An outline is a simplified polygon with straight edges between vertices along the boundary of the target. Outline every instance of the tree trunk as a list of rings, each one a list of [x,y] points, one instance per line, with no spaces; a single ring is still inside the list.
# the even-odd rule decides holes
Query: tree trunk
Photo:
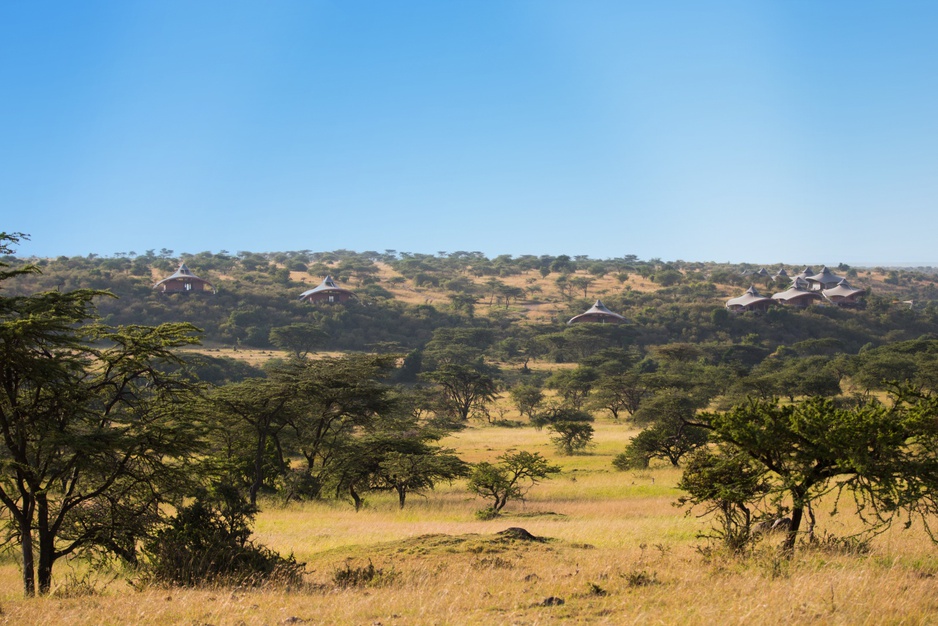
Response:
[[[36,498],[37,527],[38,531],[39,553],[37,575],[38,573],[38,587],[40,595],[46,595],[51,589],[52,568],[54,560],[54,553],[55,543],[53,534],[49,524],[49,517],[48,502],[44,494],[39,494]]]
[[[266,445],[266,432],[258,433],[258,439],[255,453],[254,466],[254,479],[249,489],[250,501],[251,505],[256,507],[257,494],[263,482],[263,456]]]
[[[789,556],[793,555],[797,536],[803,516],[804,509],[803,506],[793,506],[791,517],[791,523],[782,547]]]
[[[406,489],[401,487],[397,487],[396,489],[398,493],[399,497],[399,501],[400,509],[403,509],[405,506],[406,493]]]
[[[35,596],[36,591],[35,584],[35,573],[34,556],[32,540],[32,534],[28,522],[21,522],[20,537],[23,560],[23,571],[24,593],[27,597]]]
[[[356,491],[353,484],[349,484],[349,493],[353,500],[356,512],[358,512],[362,505],[362,499]]]

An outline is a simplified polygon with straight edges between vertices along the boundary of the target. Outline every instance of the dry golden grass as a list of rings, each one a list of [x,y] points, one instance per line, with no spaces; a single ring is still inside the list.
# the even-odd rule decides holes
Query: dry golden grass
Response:
[[[893,529],[873,541],[870,554],[855,555],[803,549],[788,563],[767,542],[748,560],[719,555],[704,559],[697,549],[702,522],[673,506],[679,470],[661,466],[642,472],[613,472],[609,461],[634,431],[628,425],[599,420],[595,448],[585,456],[557,457],[545,433],[529,428],[496,428],[474,425],[445,441],[468,460],[493,459],[508,449],[540,451],[565,468],[560,476],[533,488],[526,502],[509,504],[507,515],[492,521],[478,521],[473,514],[483,503],[469,496],[461,483],[441,486],[425,498],[412,496],[402,511],[389,495],[374,495],[359,514],[345,503],[316,502],[279,506],[269,501],[257,522],[257,540],[308,563],[305,585],[295,589],[133,589],[119,579],[106,586],[107,574],[96,574],[100,591],[91,595],[21,600],[18,567],[9,561],[0,566],[0,621],[11,624],[408,624],[629,624],[633,623],[698,624],[922,624],[935,622],[938,610],[938,551],[920,529]],[[335,584],[336,571],[370,564],[382,572],[371,585],[344,587]],[[851,517],[820,515],[820,529],[842,536],[858,528]],[[516,525],[550,541],[542,543],[497,540],[495,533]],[[70,565],[62,562],[55,573],[59,593],[81,591],[81,586],[68,581]],[[563,605],[544,606],[548,597],[563,598]]]
[[[558,273],[543,277],[537,271],[531,270],[521,274],[497,278],[504,284],[527,289],[532,286],[540,286],[541,292],[530,299],[523,299],[511,304],[508,311],[529,321],[548,321],[566,309],[555,282]],[[377,262],[378,272],[377,277],[382,287],[391,292],[396,300],[410,304],[431,304],[441,306],[449,306],[448,293],[443,289],[427,286],[415,287],[411,280],[395,283],[390,281],[403,276],[386,263]],[[595,281],[586,294],[589,299],[601,298],[611,294],[620,293],[627,288],[638,291],[654,291],[660,287],[638,275],[631,275],[622,283],[611,273],[599,278],[589,276]],[[291,279],[306,284],[319,284],[321,277],[314,277],[305,272],[291,272]],[[491,309],[504,309],[503,305],[491,303],[488,296],[481,296],[476,309],[481,312]],[[484,284],[490,277],[466,276],[485,292]],[[578,271],[575,275],[590,276],[584,271]],[[576,291],[576,296],[583,296],[583,291]],[[354,290],[355,284],[344,285]],[[333,262],[326,265],[337,265]]]
[[[259,368],[272,359],[289,359],[291,352],[273,349],[268,350],[247,348],[238,349],[230,348],[216,348],[198,347],[180,351],[210,356],[231,358],[242,361]],[[345,353],[334,351],[322,351],[308,354],[308,358],[315,359],[326,357],[340,357]]]

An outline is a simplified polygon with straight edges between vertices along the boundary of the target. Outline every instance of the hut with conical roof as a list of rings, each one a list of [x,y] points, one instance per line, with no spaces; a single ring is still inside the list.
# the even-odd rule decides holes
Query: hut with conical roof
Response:
[[[772,298],[764,297],[756,290],[752,285],[744,294],[738,297],[728,300],[725,307],[732,312],[744,312],[748,311],[763,312],[767,310],[770,306],[777,303]]]
[[[860,303],[859,297],[865,294],[865,290],[852,287],[849,285],[846,279],[842,279],[835,288],[826,289],[821,292],[825,298],[837,306],[846,307],[857,307]]]
[[[331,276],[326,276],[320,285],[304,292],[299,297],[300,300],[304,300],[311,303],[347,303],[354,295],[352,291],[339,287],[335,282]]]
[[[784,267],[781,267],[778,271],[773,277],[773,279],[777,280],[781,279],[790,280],[790,277]]]
[[[806,280],[798,276],[793,280],[792,285],[788,290],[773,295],[772,299],[785,305],[799,307],[806,307],[823,299],[819,292],[810,290]]]
[[[187,293],[211,291],[212,294],[216,293],[214,286],[208,281],[198,277],[192,273],[184,262],[179,267],[176,272],[156,283],[153,288],[158,290],[162,293],[168,294],[173,293]]]
[[[625,322],[626,318],[609,310],[599,299],[595,304],[582,314],[575,316],[568,321],[567,324],[586,323],[614,323],[616,324]]]

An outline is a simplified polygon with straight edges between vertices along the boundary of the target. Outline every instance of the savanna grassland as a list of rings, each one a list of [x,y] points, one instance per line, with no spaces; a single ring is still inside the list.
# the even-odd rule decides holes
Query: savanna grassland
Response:
[[[702,415],[723,413],[758,399],[777,408],[815,399],[829,416],[858,418],[839,434],[852,436],[902,382],[922,392],[928,417],[938,414],[938,273],[932,268],[836,268],[865,293],[859,306],[773,307],[764,314],[727,312],[724,302],[754,284],[766,295],[787,288],[790,281],[747,265],[559,257],[485,257],[479,253],[313,252],[180,255],[165,251],[54,259],[0,258],[0,267],[10,267],[0,299],[14,309],[83,297],[94,314],[66,316],[53,306],[49,318],[64,320],[24,349],[18,343],[20,321],[38,316],[4,314],[0,327],[24,373],[60,372],[64,399],[102,372],[100,344],[136,345],[75,334],[87,321],[112,333],[163,332],[182,359],[152,370],[154,378],[193,392],[160,404],[147,380],[135,388],[147,404],[127,408],[127,418],[165,414],[164,428],[143,433],[162,443],[170,433],[179,458],[202,470],[184,478],[161,471],[172,463],[147,463],[155,478],[131,500],[110,499],[106,510],[151,513],[152,524],[127,514],[94,535],[94,510],[113,492],[88,456],[110,460],[86,429],[116,438],[125,433],[94,411],[126,401],[120,385],[100,385],[87,393],[82,422],[65,406],[59,416],[71,437],[36,428],[30,410],[15,413],[34,441],[35,469],[83,467],[87,483],[47,480],[30,492],[11,470],[0,477],[25,511],[35,495],[72,499],[52,552],[77,536],[111,561],[62,556],[38,596],[27,600],[12,513],[5,512],[10,549],[0,552],[0,622],[12,624],[647,624],[916,624],[938,622],[938,548],[918,521],[870,536],[851,503],[828,494],[815,503],[816,527],[793,527],[794,555],[779,550],[783,533],[765,535],[736,556],[710,537],[715,519],[677,504],[693,441],[675,468],[656,449],[633,449],[632,438],[670,424],[692,425]],[[219,488],[222,477],[258,506],[251,540],[305,564],[301,579],[256,586],[175,587],[148,577],[146,543],[177,520],[203,487]],[[477,514],[490,503],[470,493],[476,471],[509,453],[536,453],[561,469],[489,520]],[[435,490],[414,486],[401,509],[387,468],[403,456],[427,463]],[[218,292],[162,295],[153,286],[184,262]],[[345,307],[300,302],[297,296],[327,274],[357,294]],[[907,434],[889,440],[906,455],[907,465],[875,464],[875,479],[908,486],[919,443]],[[551,427],[570,423],[595,429],[589,448],[564,456],[550,439]],[[75,339],[56,354],[86,350],[88,361],[61,373],[40,347],[62,335]],[[626,320],[624,324],[566,324],[599,298]],[[923,483],[933,512],[938,511],[937,461]],[[796,508],[789,495],[757,512],[768,516]],[[938,434],[922,419],[925,447],[938,459]],[[836,441],[841,460],[866,442],[856,437]],[[768,436],[770,450],[796,457],[805,445],[780,449],[779,439]],[[729,436],[695,443],[716,451],[735,439]],[[110,530],[129,538],[119,562]],[[20,451],[8,437],[0,447],[5,463]],[[162,343],[140,358],[148,366],[164,355]],[[457,383],[474,385],[470,400],[451,394]],[[763,467],[782,495],[787,477]],[[813,485],[818,494],[834,487],[843,474]],[[15,392],[10,406],[42,397]],[[148,461],[158,457],[152,446],[134,452]],[[141,553],[139,571],[120,564]],[[830,420],[813,431],[824,444]],[[164,495],[156,485],[177,485]]]
[[[505,451],[518,448],[539,451],[563,467],[561,475],[533,487],[524,503],[512,502],[500,518],[479,522],[474,514],[482,502],[468,495],[461,480],[409,500],[402,511],[392,497],[374,493],[360,513],[344,502],[328,501],[288,504],[266,501],[257,520],[255,539],[306,563],[304,583],[291,587],[186,589],[129,585],[120,573],[76,563],[57,569],[55,591],[48,597],[22,600],[17,564],[8,558],[1,568],[3,622],[13,624],[459,624],[628,623],[909,624],[932,623],[938,613],[938,550],[919,528],[894,528],[872,540],[867,550],[851,551],[830,536],[843,537],[860,528],[851,515],[818,511],[818,545],[800,547],[791,561],[780,556],[770,535],[745,559],[709,550],[697,534],[708,530],[707,522],[675,506],[680,471],[660,464],[643,471],[615,472],[610,459],[635,431],[625,424],[603,419],[596,423],[595,446],[588,453],[568,457],[556,456],[545,434],[528,427],[504,428],[476,424],[446,440],[466,461],[490,460]],[[509,527],[521,527],[545,541],[526,541],[498,535]],[[353,581],[342,573],[369,573],[370,580]]]

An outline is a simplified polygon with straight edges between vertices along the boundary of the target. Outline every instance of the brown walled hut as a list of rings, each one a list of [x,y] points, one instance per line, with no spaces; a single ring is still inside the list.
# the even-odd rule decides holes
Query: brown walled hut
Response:
[[[807,281],[797,276],[788,290],[773,295],[772,299],[787,306],[804,307],[823,299],[819,292],[809,290]]]
[[[622,323],[626,321],[626,318],[609,310],[599,299],[593,306],[582,314],[575,316],[568,321],[567,324],[584,323]]]
[[[155,284],[153,288],[158,290],[162,293],[184,293],[203,292],[210,291],[214,294],[216,290],[210,282],[194,275],[184,262],[182,263],[174,274],[161,280]]]
[[[837,286],[832,288],[823,290],[822,293],[829,301],[838,306],[845,307],[855,307],[860,303],[859,297],[866,294],[866,290],[851,287],[845,278],[839,282]]]
[[[354,295],[352,291],[339,287],[331,277],[327,275],[320,285],[301,294],[298,299],[313,303],[347,303]]]
[[[744,294],[738,297],[727,300],[726,307],[729,311],[737,312],[754,311],[763,312],[776,303],[772,298],[762,296],[752,285]]]

